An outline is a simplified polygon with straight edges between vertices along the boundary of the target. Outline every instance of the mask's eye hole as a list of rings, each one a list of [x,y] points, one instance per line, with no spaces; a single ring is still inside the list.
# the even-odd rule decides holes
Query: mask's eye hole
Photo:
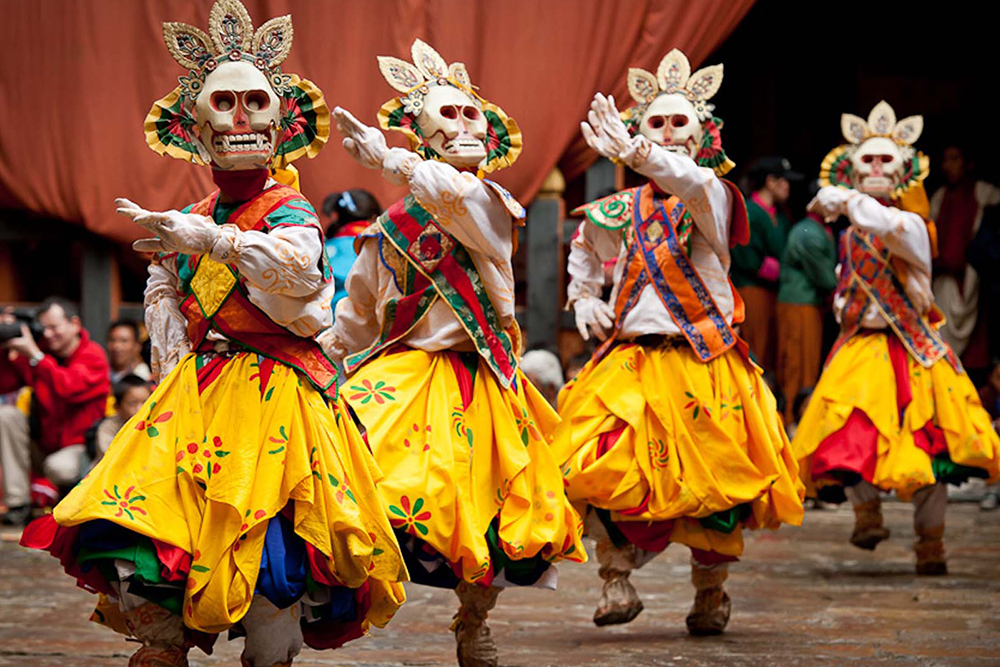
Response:
[[[687,116],[683,115],[675,115],[671,117],[671,125],[676,128],[684,127],[688,124],[689,120]]]
[[[472,106],[464,106],[462,110],[463,115],[466,119],[471,121],[475,121],[479,119],[481,114],[478,109]]]
[[[868,164],[872,163],[874,159],[874,155],[864,155],[862,158],[862,162]]]
[[[233,110],[236,104],[235,95],[229,91],[216,91],[211,95],[210,102],[211,106],[215,111],[222,112],[227,112]]]
[[[882,164],[888,164],[892,162],[893,160],[893,156],[891,155],[885,154],[880,156]]]
[[[654,116],[649,118],[647,122],[648,126],[652,129],[659,129],[665,126],[665,118],[661,116]]]
[[[246,93],[244,97],[244,106],[248,111],[257,112],[267,110],[270,104],[270,100],[265,91],[259,90],[254,90]]]
[[[458,112],[455,106],[451,105],[440,107],[440,114],[445,118],[453,120],[458,118]]]

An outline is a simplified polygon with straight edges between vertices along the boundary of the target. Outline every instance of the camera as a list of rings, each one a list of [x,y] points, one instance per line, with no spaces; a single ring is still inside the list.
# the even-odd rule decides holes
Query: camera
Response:
[[[22,325],[26,325],[30,333],[36,342],[43,340],[43,329],[36,321],[33,313],[21,312],[14,312],[15,322],[0,322],[0,344],[4,343],[21,335],[21,331]]]

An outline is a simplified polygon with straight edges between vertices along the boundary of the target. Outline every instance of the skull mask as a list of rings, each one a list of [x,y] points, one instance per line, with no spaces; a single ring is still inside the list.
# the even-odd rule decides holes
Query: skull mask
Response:
[[[660,94],[647,108],[641,119],[638,131],[649,140],[673,152],[693,158],[697,156],[703,135],[702,127],[692,103],[681,94]]]
[[[457,168],[476,168],[486,159],[487,121],[479,103],[459,88],[446,84],[430,85],[428,93],[423,97],[423,108],[416,120],[426,143],[446,162]]]
[[[261,169],[268,166],[276,143],[278,122],[280,117],[280,104],[267,79],[257,68],[247,62],[224,62],[206,77],[204,88],[198,96],[194,111],[201,141],[214,167],[223,170]]]
[[[853,182],[855,189],[875,197],[888,197],[899,184],[902,176],[903,166],[903,155],[898,145],[891,138],[876,136],[865,140],[855,151],[851,158],[853,174]]]

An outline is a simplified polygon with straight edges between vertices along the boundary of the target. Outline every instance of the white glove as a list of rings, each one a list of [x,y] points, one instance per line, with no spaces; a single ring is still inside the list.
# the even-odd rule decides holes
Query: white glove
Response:
[[[831,222],[847,212],[847,202],[858,194],[857,191],[837,186],[824,186],[807,206],[808,211],[821,216],[826,222]]]
[[[383,159],[383,177],[394,185],[403,185],[409,181],[416,166],[425,161],[417,153],[401,148],[389,148]]]
[[[608,331],[614,327],[615,314],[611,306],[600,299],[595,297],[586,297],[576,301],[574,305],[576,324],[581,337],[585,340],[589,340],[591,331],[600,340],[606,340]]]
[[[381,169],[387,149],[387,144],[383,133],[377,129],[363,124],[347,110],[337,106],[333,111],[338,130],[344,137],[342,144],[347,152],[364,167],[372,169]]]
[[[628,144],[630,139],[628,132],[615,105],[613,96],[605,97],[602,93],[597,93],[592,101],[590,110],[588,114],[588,122],[581,122],[581,131],[586,141],[591,148],[608,159],[617,159]]]
[[[187,214],[174,210],[163,212],[148,211],[127,199],[116,199],[117,212],[130,218],[133,222],[154,233],[157,237],[140,239],[133,243],[133,249],[142,252],[177,252],[193,255],[202,255],[210,252],[220,235],[220,229],[210,217],[194,214]]]

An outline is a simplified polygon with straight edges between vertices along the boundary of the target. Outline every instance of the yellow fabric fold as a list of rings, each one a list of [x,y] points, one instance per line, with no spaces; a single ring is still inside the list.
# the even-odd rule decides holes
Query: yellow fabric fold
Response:
[[[66,527],[101,518],[182,549],[193,556],[184,605],[184,622],[188,627],[207,632],[221,632],[242,618],[252,601],[268,521],[289,504],[294,510],[294,531],[329,559],[329,569],[344,585],[354,588],[370,581],[373,603],[366,621],[384,626],[405,598],[399,582],[407,579],[406,568],[374,487],[381,474],[342,403],[326,404],[322,396],[290,368],[248,353],[239,353],[226,363],[216,377],[199,393],[196,355],[189,353],[161,383],[139,413],[124,425],[100,463],[55,509],[55,520]]]
[[[733,556],[742,552],[740,530],[727,534],[705,529],[695,520],[749,502],[752,511],[746,525],[751,528],[777,528],[781,523],[800,524],[804,491],[773,397],[758,372],[733,349],[706,364],[701,362],[690,348],[656,349],[624,343],[612,349],[600,362],[590,362],[560,395],[560,413],[563,419],[554,436],[553,453],[561,463],[570,500],[610,510],[615,521],[663,521],[677,519],[670,540]],[[622,431],[602,455],[600,437],[616,430]]]
[[[559,418],[519,370],[516,381],[518,393],[501,387],[487,365],[479,358],[468,407],[463,407],[463,397],[456,371],[464,371],[456,353],[408,349],[381,354],[358,370],[340,390],[367,429],[367,437],[384,477],[378,488],[392,525],[421,539],[452,563],[460,564],[462,578],[471,583],[482,579],[491,566],[486,534],[493,519],[499,515],[499,542],[508,557],[518,559],[541,555],[552,562],[565,558],[580,562],[587,559],[581,542],[582,522],[566,498],[559,469],[549,448],[548,438]]]

